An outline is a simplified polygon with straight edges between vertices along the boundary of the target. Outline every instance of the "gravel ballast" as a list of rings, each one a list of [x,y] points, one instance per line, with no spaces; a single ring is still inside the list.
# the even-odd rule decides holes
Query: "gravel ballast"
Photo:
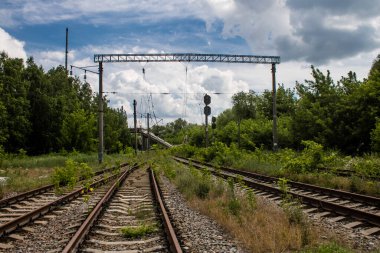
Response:
[[[161,188],[164,196],[164,200],[169,212],[170,212],[171,218],[183,246],[184,252],[199,253],[211,253],[215,252],[238,253],[246,252],[239,246],[237,241],[235,241],[224,231],[222,227],[213,220],[206,216],[190,208],[186,201],[176,188],[171,184],[167,178],[161,177]]]

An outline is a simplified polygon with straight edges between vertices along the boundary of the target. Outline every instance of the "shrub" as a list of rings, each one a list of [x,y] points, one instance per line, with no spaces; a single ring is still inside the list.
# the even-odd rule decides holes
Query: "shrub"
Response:
[[[307,172],[316,171],[324,166],[324,161],[326,158],[323,150],[323,146],[313,141],[302,141],[302,144],[306,147],[302,151],[299,156],[295,157],[289,159],[287,163],[284,165],[283,170],[293,173],[303,173]]]
[[[58,188],[64,186],[74,187],[76,183],[80,180],[87,180],[93,177],[94,173],[91,167],[89,166],[85,163],[80,163],[76,162],[71,159],[68,159],[65,163],[65,167],[59,167],[55,168],[52,177],[53,184]]]
[[[205,199],[208,195],[210,191],[211,186],[209,182],[205,180],[202,180],[196,185],[195,192],[198,198]]]

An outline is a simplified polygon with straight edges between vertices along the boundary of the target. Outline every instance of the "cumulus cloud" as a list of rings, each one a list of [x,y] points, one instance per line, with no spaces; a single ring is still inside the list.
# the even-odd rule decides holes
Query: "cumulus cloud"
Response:
[[[283,61],[305,61],[312,64],[325,64],[332,60],[337,60],[343,58],[353,57],[364,52],[370,52],[378,47],[380,26],[377,21],[380,11],[380,3],[369,0],[361,1],[350,0],[346,1],[340,1],[318,0],[314,1],[292,0],[270,0],[266,1],[254,0],[226,0],[222,1],[208,0],[213,16],[223,21],[223,36],[242,36],[249,44],[253,52],[259,52],[265,54],[277,54],[281,56]],[[215,19],[206,18],[210,23],[215,22]]]
[[[21,23],[38,24],[42,24],[68,20],[80,19],[82,22],[98,24],[107,24],[111,22],[115,22],[115,17],[118,23],[124,23],[134,21],[143,22],[173,18],[190,16],[199,11],[195,8],[191,8],[192,2],[173,1],[169,0],[156,1],[152,0],[134,1],[108,0],[106,4],[103,0],[84,0],[80,1],[74,0],[59,0],[43,1],[39,0],[19,1],[13,1],[5,0],[5,4],[1,6],[4,12],[9,13],[8,19],[0,18],[1,21],[7,21],[7,25],[16,25]],[[196,2],[194,3],[199,6]]]
[[[280,36],[276,38],[276,46],[286,60],[304,60],[310,63],[315,64],[327,63],[331,60],[335,60],[354,56],[364,52],[369,52],[378,47],[377,27],[371,23],[372,10],[368,11],[366,17],[362,17],[369,5],[378,10],[380,6],[380,4],[372,1],[347,1],[343,2],[339,1],[332,2],[323,0],[317,1],[310,1],[288,0],[287,5],[290,10],[290,23],[293,29],[292,34]]]
[[[248,80],[245,75],[247,71],[251,72],[252,68],[245,67],[237,73],[229,68],[226,64],[214,64],[208,65],[197,63],[104,63],[104,89],[112,107],[123,107],[128,113],[131,125],[133,109],[132,103],[135,98],[137,100],[139,113],[143,113],[154,110],[156,116],[161,119],[166,123],[180,117],[185,119],[190,122],[196,122],[200,123],[204,120],[203,109],[203,95],[208,92],[212,97],[212,114],[216,115],[231,106],[231,96],[235,93],[242,90],[247,91],[255,88]],[[109,46],[105,46],[95,47],[89,46],[76,52],[75,58],[71,61],[73,65],[79,66],[94,65],[91,58],[85,56],[94,53],[101,52],[113,53],[120,50],[127,52],[133,52],[133,48],[124,47],[116,49]],[[88,73],[87,80],[96,93],[98,89],[98,76]],[[157,52],[157,49],[135,48],[137,50],[142,50],[146,52]],[[74,74],[83,78],[83,72],[75,69]],[[270,72],[267,68],[267,77],[270,78]],[[144,68],[145,76],[142,70]]]
[[[217,68],[204,65],[195,66],[191,65],[187,65],[188,72],[186,76],[186,66],[180,63],[166,63],[164,64],[150,64],[143,66],[138,64],[126,64],[122,67],[118,66],[106,66],[108,70],[109,74],[105,76],[105,90],[118,92],[115,94],[108,94],[111,104],[124,107],[131,116],[133,111],[132,106],[132,101],[136,99],[138,106],[138,111],[142,113],[154,110],[156,116],[163,119],[167,122],[180,117],[192,122],[196,122],[201,123],[203,118],[201,112],[201,108],[203,111],[203,96],[207,93],[213,97],[212,105],[213,115],[216,115],[226,109],[230,104],[230,98],[232,94],[242,90],[248,91],[248,84],[235,75],[232,71],[226,70],[221,70]],[[145,75],[141,72],[144,66]],[[214,93],[224,93],[217,95]]]
[[[318,0],[313,1],[295,0],[193,0],[186,1],[156,0],[131,1],[111,0],[105,4],[103,0],[54,0],[50,1],[32,0],[27,1],[15,0],[4,0],[0,6],[0,23],[5,27],[14,27],[21,25],[47,24],[64,21],[97,25],[111,24],[118,25],[142,24],[153,30],[159,26],[156,33],[122,34],[116,40],[95,46],[87,45],[70,52],[69,63],[78,66],[94,65],[92,57],[94,53],[143,53],[197,51],[218,49],[239,51],[239,47],[231,49],[223,43],[228,39],[243,38],[245,50],[257,55],[281,55],[282,62],[277,69],[277,81],[291,88],[296,80],[301,81],[310,78],[310,65],[313,64],[324,71],[330,69],[335,81],[351,70],[357,72],[359,78],[365,78],[372,61],[378,53],[380,22],[380,2],[369,0],[354,0],[340,1]],[[106,93],[111,105],[115,107],[124,106],[131,119],[133,98],[137,100],[139,111],[144,112],[153,107],[157,116],[165,119],[165,123],[179,117],[198,123],[203,122],[203,96],[206,92],[212,96],[212,114],[216,115],[231,105],[230,99],[234,92],[252,90],[259,92],[271,88],[270,65],[222,64],[186,64],[176,63],[152,64],[124,63],[122,64],[104,64],[104,91],[117,93]],[[64,63],[64,53],[60,51],[31,51],[37,63],[41,64],[47,69]],[[203,30],[182,31],[182,26],[169,36],[163,32],[165,25],[159,22],[168,20],[172,21],[190,19],[190,27],[195,21],[206,26]],[[97,75],[87,74],[87,79],[95,92],[98,88]],[[208,48],[194,46],[194,41],[204,43]],[[18,48],[23,50],[23,42],[19,42],[18,46],[7,46],[12,49]],[[83,72],[76,70],[73,72],[83,78]],[[0,29],[0,38],[5,38],[4,31]],[[210,39],[209,33],[218,38],[214,40]],[[145,77],[141,72],[145,68]]]
[[[24,48],[25,42],[17,40],[17,39],[13,37],[3,29],[1,27],[0,29],[0,51],[5,51],[8,55],[10,57],[17,58],[21,58],[25,60],[26,60],[27,56],[25,51]]]

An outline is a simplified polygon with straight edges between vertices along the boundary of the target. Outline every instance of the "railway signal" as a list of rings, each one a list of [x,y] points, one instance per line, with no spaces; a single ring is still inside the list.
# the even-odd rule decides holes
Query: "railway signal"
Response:
[[[208,106],[211,102],[211,97],[207,94],[205,94],[204,98],[204,102],[206,106],[204,107],[205,121],[205,146],[207,149],[208,145],[208,117],[211,113],[211,108],[212,107]]]
[[[212,129],[216,129],[216,117],[213,116],[212,119]]]
[[[208,105],[211,103],[211,97],[207,94],[205,94],[204,98],[204,102],[207,106]]]

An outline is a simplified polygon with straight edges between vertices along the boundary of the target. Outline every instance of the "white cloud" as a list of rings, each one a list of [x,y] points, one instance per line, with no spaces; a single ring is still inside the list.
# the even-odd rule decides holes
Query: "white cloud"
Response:
[[[294,43],[304,46],[306,43],[301,33],[310,32],[310,40],[318,38],[318,34],[314,34],[312,29],[302,30],[303,21],[308,21],[307,17],[318,17],[315,21],[310,19],[310,24],[319,23],[322,33],[327,27],[346,32],[354,31],[360,25],[370,25],[378,32],[380,28],[379,16],[361,19],[361,15],[354,15],[348,12],[329,13],[319,19],[319,11],[289,7],[291,1],[279,0],[198,0],[180,1],[164,0],[160,1],[152,0],[135,1],[111,0],[105,4],[103,0],[61,0],[45,1],[31,0],[29,1],[17,1],[16,7],[9,11],[0,9],[0,15],[7,12],[7,22],[0,16],[0,21],[7,26],[13,26],[25,22],[32,24],[43,24],[66,20],[96,24],[118,23],[118,25],[132,22],[151,23],[178,18],[195,18],[206,21],[207,32],[214,32],[215,24],[222,23],[222,37],[226,38],[241,37],[246,41],[254,55],[273,55],[294,53],[295,57],[282,58],[284,62],[277,66],[277,83],[284,83],[286,87],[294,87],[295,82],[310,78],[310,54],[322,55],[330,53],[311,47],[297,48]],[[252,90],[259,92],[272,87],[271,72],[270,65],[226,64],[188,64],[187,77],[185,70],[186,65],[178,63],[147,64],[131,63],[104,64],[104,91],[117,91],[117,94],[107,94],[112,106],[116,107],[124,106],[131,119],[133,98],[137,100],[139,110],[143,112],[153,103],[156,115],[165,119],[165,123],[179,117],[184,117],[191,122],[203,122],[203,93],[209,93],[212,97],[212,111],[214,115],[231,106],[231,97],[235,92]],[[119,45],[88,45],[70,52],[69,64],[80,66],[94,65],[92,57],[94,53],[149,53],[162,52],[168,45],[147,36],[142,38],[137,38],[135,43],[125,47],[122,40]],[[359,79],[365,78],[372,62],[379,50],[365,52],[360,46],[356,53],[325,61],[316,66],[325,72],[328,68],[335,81],[351,70],[358,74]],[[46,70],[64,63],[64,53],[60,51],[48,51],[44,52],[32,52],[37,63],[43,65]],[[94,91],[98,91],[98,77],[88,72],[87,79]],[[215,44],[223,44],[223,40],[214,41],[206,37],[205,42],[211,50]],[[285,48],[280,48],[277,38],[290,38],[286,41],[294,44],[283,44]],[[171,51],[182,51],[183,47],[179,44],[170,48]],[[83,77],[83,71],[74,70],[74,73]],[[327,48],[322,37],[322,49]],[[23,42],[19,42],[18,47],[23,50]],[[145,79],[142,73],[142,67],[146,70]],[[220,95],[211,94],[216,92],[225,93]],[[0,29],[0,38],[4,36]],[[326,40],[331,44],[335,41]],[[301,5],[306,2],[298,1]],[[302,54],[298,54],[302,48]]]
[[[8,55],[10,57],[17,58],[21,58],[25,60],[26,60],[27,56],[27,55],[24,49],[25,42],[17,40],[17,39],[11,36],[11,35],[1,28],[0,29],[0,51],[5,51]]]

